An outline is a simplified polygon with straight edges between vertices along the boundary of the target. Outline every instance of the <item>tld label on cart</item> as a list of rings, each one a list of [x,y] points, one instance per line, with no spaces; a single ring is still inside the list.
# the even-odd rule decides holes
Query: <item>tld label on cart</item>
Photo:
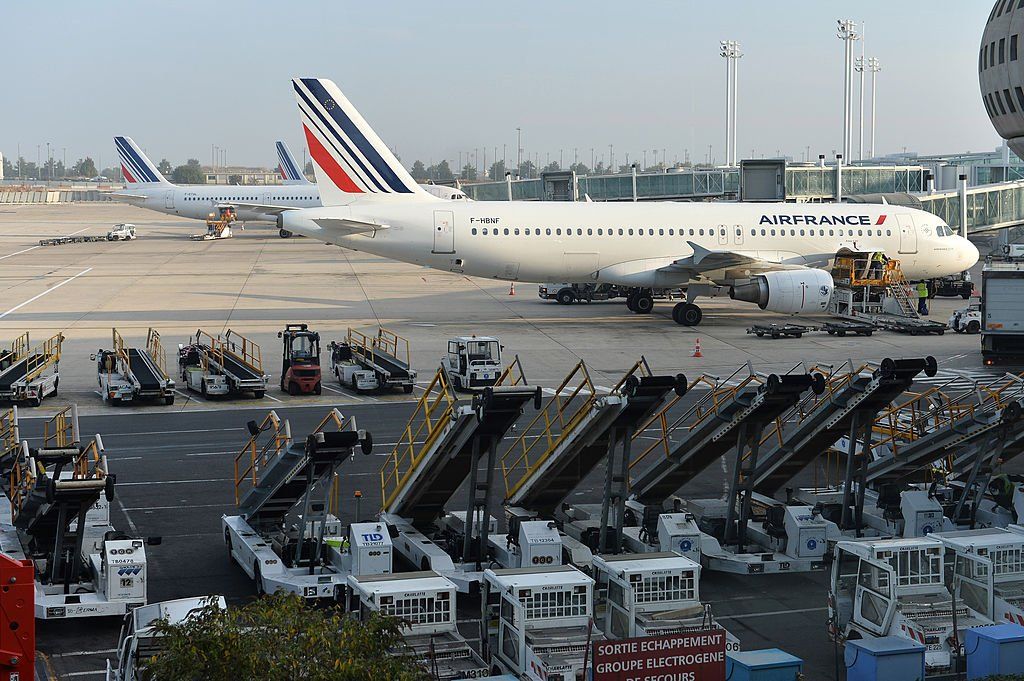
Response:
[[[594,642],[594,681],[725,681],[726,640],[725,631],[720,629],[676,634],[664,636]]]

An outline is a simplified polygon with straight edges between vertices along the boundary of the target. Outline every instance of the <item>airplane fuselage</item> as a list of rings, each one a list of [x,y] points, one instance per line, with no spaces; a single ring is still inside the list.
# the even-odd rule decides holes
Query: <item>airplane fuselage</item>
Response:
[[[119,194],[130,194],[145,198],[131,201],[136,205],[162,213],[195,219],[204,220],[220,205],[231,205],[241,203],[306,208],[319,207],[321,203],[316,185],[306,183],[283,185],[156,185],[148,187],[132,187],[122,190]],[[239,207],[236,211],[238,219],[243,221],[276,222],[276,216],[263,212]]]

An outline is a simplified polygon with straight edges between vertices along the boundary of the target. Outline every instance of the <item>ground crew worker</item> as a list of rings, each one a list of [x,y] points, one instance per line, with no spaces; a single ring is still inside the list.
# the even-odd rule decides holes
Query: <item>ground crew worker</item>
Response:
[[[1012,505],[1014,489],[1014,483],[1007,474],[1003,473],[992,477],[989,486],[989,491],[993,496],[997,505],[1008,510],[1012,510]]]
[[[918,313],[923,316],[927,316],[929,314],[927,306],[928,292],[927,282],[921,281],[917,283],[918,306]]]
[[[875,273],[873,278],[880,279],[884,270],[885,257],[882,252],[875,252],[872,258],[872,269]]]

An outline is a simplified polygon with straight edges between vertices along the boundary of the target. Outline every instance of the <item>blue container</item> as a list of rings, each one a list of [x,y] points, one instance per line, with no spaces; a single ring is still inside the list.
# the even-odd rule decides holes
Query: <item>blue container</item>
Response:
[[[846,641],[844,655],[848,681],[923,681],[925,677],[925,645],[902,637],[890,636]]]
[[[727,653],[726,664],[726,681],[794,681],[802,668],[803,660],[778,649],[765,649],[753,651]]]
[[[969,629],[965,632],[964,645],[967,658],[967,679],[982,679],[989,676],[1003,674],[1017,674],[1024,673],[1024,626],[1008,623],[991,626]]]

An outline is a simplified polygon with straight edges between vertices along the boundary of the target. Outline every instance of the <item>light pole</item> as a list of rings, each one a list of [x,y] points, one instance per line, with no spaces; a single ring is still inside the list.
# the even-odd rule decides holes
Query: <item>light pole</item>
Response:
[[[48,141],[46,144],[47,153],[46,155],[47,159],[48,173],[48,179],[51,180],[53,179],[53,169],[51,161],[50,144]]]
[[[521,127],[516,127],[517,135],[517,163],[516,174],[519,175],[521,171],[522,161],[522,150],[523,152],[521,141]]]
[[[738,61],[743,55],[738,41],[730,40],[722,40],[720,44],[720,54],[726,61],[727,68],[726,89],[726,165],[730,166],[738,164],[737,119],[738,79]]]
[[[852,84],[853,42],[860,38],[855,22],[849,19],[837,21],[837,37],[844,41],[844,106],[843,155],[845,159],[850,159],[852,122]]]
[[[859,120],[858,142],[859,146],[858,151],[858,160],[864,160],[864,105],[865,93],[864,88],[865,80],[866,62],[865,58],[863,55],[856,58],[854,66],[854,70],[859,74],[860,85],[859,98]]]
[[[871,123],[870,154],[871,158],[875,158],[876,124],[876,79],[877,75],[881,70],[880,60],[874,56],[868,59],[868,67],[871,72]]]
[[[62,179],[66,176],[67,172],[66,161],[66,147],[62,147],[63,158],[62,163]]]

